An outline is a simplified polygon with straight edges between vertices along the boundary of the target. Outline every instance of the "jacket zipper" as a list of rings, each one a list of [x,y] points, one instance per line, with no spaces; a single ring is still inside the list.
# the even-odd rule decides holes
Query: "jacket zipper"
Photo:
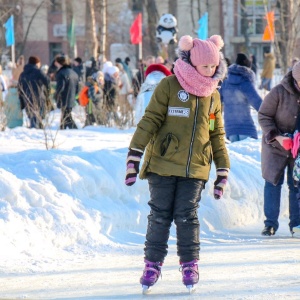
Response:
[[[195,136],[196,127],[198,112],[199,99],[200,98],[196,97],[196,111],[194,117],[194,121],[192,135],[189,150],[189,154],[187,163],[186,172],[186,177],[189,177],[190,161],[191,163],[192,149],[193,145]]]

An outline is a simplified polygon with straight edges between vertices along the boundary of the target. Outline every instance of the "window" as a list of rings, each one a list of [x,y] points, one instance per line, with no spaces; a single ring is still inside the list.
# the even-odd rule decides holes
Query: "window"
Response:
[[[274,6],[277,2],[274,0],[267,1],[266,5],[264,4],[265,2],[261,0],[247,0],[245,4],[246,6],[246,11],[248,23],[248,31],[250,35],[259,35],[263,34],[266,25],[265,14],[266,16],[266,11],[270,11]],[[276,11],[275,14],[276,15]]]
[[[56,55],[61,54],[63,52],[62,49],[62,44],[60,43],[50,43],[49,46],[50,62],[52,62]]]
[[[61,12],[62,10],[62,1],[60,0],[51,0],[50,4],[51,10],[50,8],[51,12]]]

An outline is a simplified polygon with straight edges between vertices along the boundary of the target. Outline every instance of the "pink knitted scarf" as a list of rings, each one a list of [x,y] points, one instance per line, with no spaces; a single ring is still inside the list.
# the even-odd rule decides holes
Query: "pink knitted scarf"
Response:
[[[217,87],[220,79],[216,78],[201,76],[203,75],[199,74],[195,68],[181,59],[178,59],[175,64],[174,72],[180,84],[185,90],[191,94],[201,97],[206,97],[212,94]]]

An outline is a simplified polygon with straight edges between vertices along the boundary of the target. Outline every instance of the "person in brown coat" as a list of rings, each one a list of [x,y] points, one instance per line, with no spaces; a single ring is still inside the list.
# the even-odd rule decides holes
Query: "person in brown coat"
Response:
[[[271,90],[264,99],[258,113],[258,120],[263,132],[262,143],[261,160],[262,176],[265,180],[264,193],[264,201],[265,227],[262,232],[262,235],[270,236],[275,234],[278,229],[279,225],[278,219],[280,210],[281,189],[284,181],[285,173],[287,169],[287,182],[289,189],[289,224],[290,232],[293,233],[293,227],[300,225],[299,209],[296,196],[298,189],[294,186],[293,173],[294,159],[291,152],[292,142],[291,138],[295,132],[300,102],[300,78],[300,62],[293,67],[293,70],[287,73],[280,83]]]
[[[261,75],[261,82],[260,89],[264,89],[268,91],[272,90],[271,89],[271,85],[275,67],[276,65],[276,59],[274,54],[268,50],[264,54],[264,60],[263,69]]]

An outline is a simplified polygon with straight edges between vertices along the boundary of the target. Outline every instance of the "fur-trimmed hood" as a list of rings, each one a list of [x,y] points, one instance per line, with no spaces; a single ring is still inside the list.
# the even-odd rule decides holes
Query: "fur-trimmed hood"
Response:
[[[228,69],[228,75],[227,79],[229,83],[234,84],[240,84],[240,83],[245,81],[249,81],[254,84],[255,82],[255,74],[250,68],[243,66],[235,64],[232,64]]]
[[[280,83],[289,93],[293,94],[298,95],[300,96],[300,93],[295,86],[295,80],[292,75],[292,71],[291,71],[287,73],[281,81]]]

